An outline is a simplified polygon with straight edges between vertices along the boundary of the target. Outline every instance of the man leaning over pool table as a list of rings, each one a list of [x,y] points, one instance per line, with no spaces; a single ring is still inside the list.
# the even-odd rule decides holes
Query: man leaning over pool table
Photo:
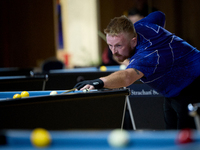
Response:
[[[182,39],[171,33],[164,28],[165,24],[165,13],[158,11],[151,13],[148,16],[137,22],[133,25],[131,21],[127,17],[123,16],[112,19],[104,31],[106,35],[107,44],[115,57],[122,62],[127,59],[130,59],[129,65],[127,66],[126,70],[117,71],[105,77],[102,77],[98,79],[79,82],[75,86],[78,90],[89,89],[95,89],[107,88],[111,89],[115,88],[126,87],[132,84],[139,79],[144,83],[149,85],[160,93],[165,97],[164,106],[164,116],[166,129],[172,129],[195,128],[195,124],[193,118],[189,116],[187,107],[189,103],[195,103],[200,102],[200,96],[197,88],[200,83],[200,52],[194,47]]]

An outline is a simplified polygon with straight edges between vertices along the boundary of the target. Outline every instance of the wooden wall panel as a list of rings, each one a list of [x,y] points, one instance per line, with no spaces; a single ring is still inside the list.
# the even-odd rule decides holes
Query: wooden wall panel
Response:
[[[1,57],[0,55],[1,60],[0,67],[35,67],[39,61],[55,55],[56,51],[55,32],[54,33],[55,28],[54,19],[54,0],[19,0],[21,1],[15,0],[8,0],[4,1],[0,1],[0,5],[1,9],[0,11],[1,15],[0,20],[1,18],[1,27],[0,32],[1,30],[0,38],[3,42],[1,46]]]

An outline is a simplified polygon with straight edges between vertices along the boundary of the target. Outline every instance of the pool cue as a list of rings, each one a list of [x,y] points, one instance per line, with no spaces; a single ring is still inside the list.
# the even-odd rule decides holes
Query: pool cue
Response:
[[[99,29],[98,31],[98,35],[106,42],[106,37]]]
[[[76,90],[78,88],[75,88],[68,90],[60,94],[63,94],[71,92]]]

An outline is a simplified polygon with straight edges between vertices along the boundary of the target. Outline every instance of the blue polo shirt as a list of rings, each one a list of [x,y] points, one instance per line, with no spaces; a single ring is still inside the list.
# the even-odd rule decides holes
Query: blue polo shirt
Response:
[[[165,23],[165,14],[159,11],[157,11],[148,15],[148,16],[134,24],[137,35],[137,44],[135,50],[135,54],[130,58],[130,62],[127,68],[133,68],[137,69],[145,75],[140,80],[153,88],[166,97],[173,97],[178,96],[181,90],[186,87],[194,81],[194,79],[200,76],[200,52],[194,47],[182,39],[171,33],[163,28]]]

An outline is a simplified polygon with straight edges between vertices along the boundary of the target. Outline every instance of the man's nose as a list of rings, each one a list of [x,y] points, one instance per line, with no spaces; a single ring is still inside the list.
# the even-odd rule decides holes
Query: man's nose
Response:
[[[113,48],[111,50],[113,54],[117,53],[117,51],[115,47],[111,47]]]

